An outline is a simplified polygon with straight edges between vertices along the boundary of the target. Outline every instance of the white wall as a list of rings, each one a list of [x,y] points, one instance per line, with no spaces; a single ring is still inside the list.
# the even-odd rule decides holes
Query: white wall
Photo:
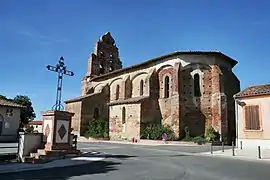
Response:
[[[237,131],[238,141],[237,143],[239,147],[242,140],[243,148],[246,147],[254,148],[258,146],[260,146],[263,148],[270,148],[270,97],[262,97],[258,96],[258,98],[248,98],[240,100],[241,101],[245,103],[245,106],[252,105],[259,105],[259,112],[261,120],[261,129],[259,130],[246,130],[245,128],[244,113],[244,108],[239,105],[236,106],[236,121]]]
[[[42,133],[23,133],[19,136],[21,136],[19,143],[19,156],[22,161],[23,161],[24,157],[29,155],[31,153],[35,153],[42,142]]]
[[[42,133],[42,125],[29,125],[31,126],[35,129],[33,130],[38,132],[41,133]]]
[[[17,131],[19,127],[20,119],[20,109],[18,108],[14,108],[10,107],[0,106],[0,113],[3,117],[3,123],[1,136],[17,136]],[[7,109],[13,109],[13,115],[11,116],[7,116],[6,113]]]

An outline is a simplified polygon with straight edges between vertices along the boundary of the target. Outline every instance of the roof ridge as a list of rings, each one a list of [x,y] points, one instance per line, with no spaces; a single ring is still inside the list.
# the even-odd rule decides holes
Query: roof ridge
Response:
[[[4,106],[17,107],[22,107],[20,108],[25,107],[23,105],[16,103],[11,100],[3,99],[0,98],[0,106]]]
[[[266,86],[270,85],[270,84],[259,84],[255,85],[251,85],[246,88],[255,87],[262,86]]]

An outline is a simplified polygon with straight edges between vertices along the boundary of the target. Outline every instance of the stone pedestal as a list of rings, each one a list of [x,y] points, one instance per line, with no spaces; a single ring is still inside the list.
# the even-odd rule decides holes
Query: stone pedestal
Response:
[[[42,130],[44,137],[46,141],[45,147],[45,151],[64,150],[71,150],[73,149],[70,143],[72,137],[71,136],[71,119],[74,114],[66,111],[58,111],[48,110],[50,111],[46,111],[42,112],[43,120],[43,125]]]

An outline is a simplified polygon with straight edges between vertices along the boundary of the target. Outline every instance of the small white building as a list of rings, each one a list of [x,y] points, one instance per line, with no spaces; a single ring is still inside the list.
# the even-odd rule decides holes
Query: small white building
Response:
[[[33,127],[33,131],[35,132],[42,133],[42,127],[43,121],[33,120],[35,121],[32,121],[28,122],[28,126],[32,126]]]
[[[20,123],[20,118],[21,108],[23,108],[23,106],[15,103],[14,102],[3,99],[0,99],[0,142],[15,141],[17,140],[18,131]]]
[[[263,148],[270,148],[270,84],[265,85],[261,85],[253,86],[249,87],[238,93],[234,96],[235,100],[236,112],[237,142],[238,148],[241,142],[243,147],[255,148],[259,146]]]

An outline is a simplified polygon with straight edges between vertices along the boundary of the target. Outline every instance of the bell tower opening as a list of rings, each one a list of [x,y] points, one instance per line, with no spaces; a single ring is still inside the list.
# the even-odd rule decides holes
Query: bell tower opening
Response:
[[[89,59],[89,64],[88,69],[87,76],[93,77],[105,74],[122,68],[122,63],[120,60],[119,56],[119,52],[114,40],[109,31],[105,35],[101,36],[96,44],[95,48],[94,53],[92,53]]]

